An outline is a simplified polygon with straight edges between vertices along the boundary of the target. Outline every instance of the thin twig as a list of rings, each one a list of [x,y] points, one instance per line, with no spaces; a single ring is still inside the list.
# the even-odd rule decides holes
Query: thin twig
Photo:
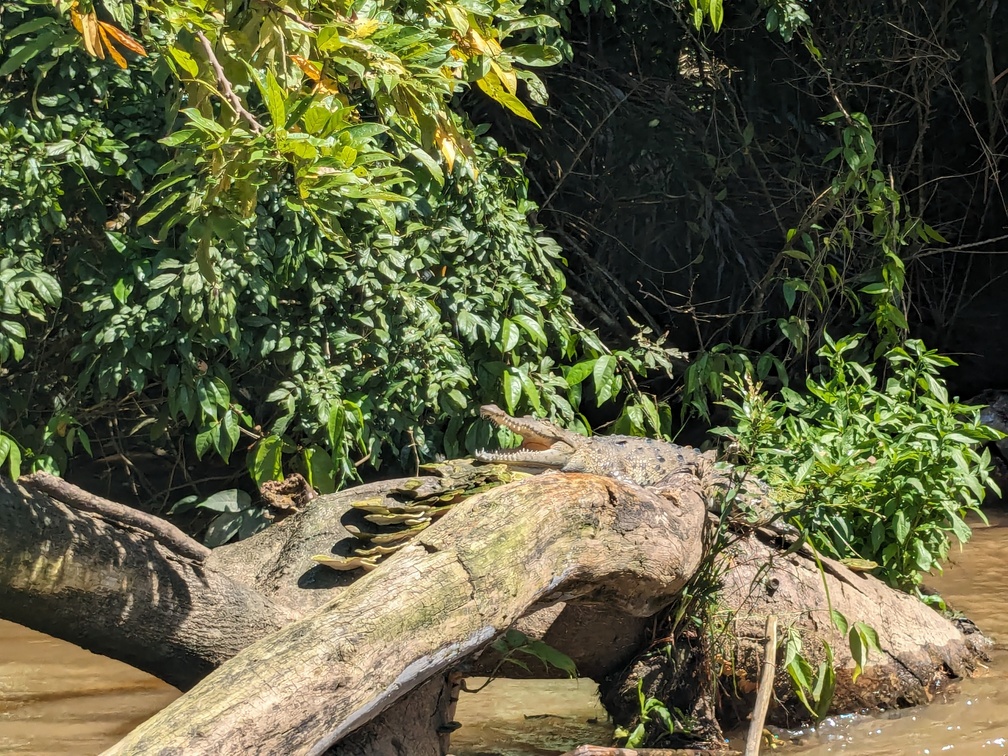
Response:
[[[308,30],[315,31],[319,29],[319,25],[307,21],[292,11],[281,7],[275,3],[268,0],[258,0],[261,4],[280,14],[285,16]]]
[[[227,101],[238,115],[248,122],[251,130],[254,134],[262,133],[265,129],[257,120],[244,106],[225,75],[222,67],[214,52],[210,42],[203,32],[195,33],[203,48],[216,77],[220,95]]]
[[[762,739],[764,724],[772,692],[776,668],[777,636],[777,619],[775,615],[768,615],[766,626],[766,639],[764,664],[759,684],[756,701],[744,750],[744,756],[758,756]]]

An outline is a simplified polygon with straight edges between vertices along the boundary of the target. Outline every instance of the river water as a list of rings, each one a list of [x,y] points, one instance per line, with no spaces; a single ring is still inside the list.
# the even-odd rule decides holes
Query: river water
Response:
[[[963,553],[956,553],[946,573],[927,582],[953,606],[967,614],[996,642],[986,675],[959,683],[955,693],[928,706],[877,716],[848,717],[827,721],[815,731],[794,734],[798,744],[785,751],[802,755],[843,754],[849,756],[988,755],[1008,751],[1008,561],[1005,557],[1008,515],[998,515],[990,527],[978,527]],[[0,754],[91,754],[100,752],[179,695],[176,689],[128,666],[0,620]],[[607,745],[611,732],[590,681],[550,681],[538,682],[499,680],[477,695],[463,694],[456,717],[464,724],[452,739],[457,756],[549,756],[586,742]]]

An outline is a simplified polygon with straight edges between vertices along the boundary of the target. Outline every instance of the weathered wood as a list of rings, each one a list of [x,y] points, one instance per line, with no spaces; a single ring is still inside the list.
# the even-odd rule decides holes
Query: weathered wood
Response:
[[[823,641],[832,647],[837,671],[833,710],[847,712],[927,703],[949,679],[970,676],[983,659],[987,641],[980,634],[964,635],[955,624],[914,597],[890,588],[873,576],[848,570],[835,562],[823,575],[814,561],[801,553],[781,555],[776,547],[755,536],[737,541],[720,557],[727,568],[720,600],[724,618],[730,620],[724,638],[730,639],[733,681],[726,681],[726,688],[751,691],[737,702],[736,715],[743,716],[750,711],[761,664],[763,628],[768,613],[777,615],[782,626],[796,629],[803,637],[803,652],[815,667],[823,659]],[[830,607],[842,613],[851,624],[860,620],[876,630],[882,653],[872,652],[858,681],[852,679],[854,664],[847,639],[834,627],[829,614]],[[792,725],[807,720],[807,713],[796,699],[790,678],[785,669],[779,669],[775,678],[774,701],[767,720],[775,724]]]
[[[766,543],[767,532],[755,532],[734,542],[718,556],[722,586],[711,620],[718,629],[713,645],[689,629],[668,639],[669,655],[646,655],[600,687],[604,705],[616,721],[634,723],[639,709],[637,682],[644,679],[644,693],[685,712],[693,719],[693,732],[669,736],[657,732],[647,746],[675,745],[697,739],[708,744],[722,742],[721,728],[741,726],[753,710],[766,655],[764,627],[768,616],[777,616],[780,626],[800,633],[803,653],[815,669],[824,657],[823,642],[830,644],[836,664],[836,689],[830,712],[848,712],[923,704],[952,678],[969,676],[982,662],[987,641],[980,634],[964,635],[955,624],[913,597],[895,590],[868,574],[853,572],[835,561],[823,560],[827,569],[821,572],[810,550],[783,555],[787,543]],[[830,608],[841,612],[851,624],[860,621],[876,629],[882,651],[869,654],[863,673],[854,682],[852,674],[854,666],[847,639],[837,631],[830,619]],[[773,692],[767,722],[792,727],[808,723],[810,716],[796,695],[788,672],[779,664],[772,685]],[[711,669],[719,672],[717,692],[711,686]]]
[[[704,514],[696,477],[685,473],[664,494],[585,475],[545,475],[465,501],[398,557],[353,586],[354,574],[332,572],[311,562],[311,554],[352,547],[342,524],[353,501],[404,487],[435,485],[429,478],[377,483],[317,499],[304,511],[248,540],[216,550],[200,564],[145,528],[105,511],[101,517],[0,480],[0,615],[126,661],[185,688],[256,640],[257,646],[209,679],[201,698],[142,727],[123,751],[228,752],[221,742],[238,744],[233,751],[266,750],[295,753],[325,746],[362,724],[332,752],[351,755],[400,751],[405,726],[411,754],[445,754],[451,711],[451,682],[443,672],[529,611],[523,626],[570,655],[597,680],[627,666],[631,671],[623,682],[635,710],[637,677],[667,682],[690,699],[654,694],[705,721],[713,721],[714,707],[696,697],[710,656],[690,639],[677,638],[671,655],[693,671],[627,663],[659,621],[647,616],[669,601],[699,559]],[[834,609],[877,627],[886,655],[874,654],[857,686],[845,686],[851,675],[840,672],[835,711],[924,701],[949,674],[967,674],[978,661],[977,646],[923,604],[833,563],[826,575]],[[734,693],[755,689],[763,618],[773,612],[804,632],[806,654],[827,638],[842,663],[851,664],[845,640],[831,630],[820,573],[806,554],[780,556],[780,547],[751,537],[724,554],[733,645],[721,650],[734,676],[725,687]],[[787,679],[779,675],[774,693],[784,703],[770,719],[802,718]],[[630,718],[610,694],[606,706],[625,722]],[[749,714],[752,699],[742,695],[735,714]]]
[[[201,562],[211,555],[211,550],[193,539],[172,524],[160,518],[92,494],[48,473],[41,471],[20,477],[18,483],[26,488],[35,490],[54,498],[73,508],[93,513],[129,528],[137,529],[152,536],[162,544],[181,556]]]
[[[258,591],[176,553],[149,532],[119,525],[71,508],[40,493],[30,492],[0,477],[0,613],[3,617],[129,663],[185,690],[242,649],[255,637],[262,637],[292,622],[299,614],[266,598]]]
[[[777,616],[769,615],[766,621],[766,637],[762,670],[755,705],[751,719],[743,752],[744,756],[758,756],[762,744],[764,725],[772,692],[776,669],[776,660],[778,648],[777,641]]]
[[[106,753],[243,753],[251,752],[320,754],[417,685],[485,645],[535,605],[574,599],[608,603],[628,613],[646,617],[668,603],[700,563],[704,507],[698,492],[685,491],[676,503],[647,490],[592,476],[550,475],[498,488],[467,500],[377,570],[365,576],[316,613],[252,645]]]

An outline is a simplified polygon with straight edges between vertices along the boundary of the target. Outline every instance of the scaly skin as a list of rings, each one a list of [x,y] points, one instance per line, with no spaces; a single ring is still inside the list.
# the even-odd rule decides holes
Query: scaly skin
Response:
[[[495,452],[480,451],[476,456],[480,461],[506,465],[510,467],[596,474],[649,487],[659,487],[664,480],[675,474],[689,471],[698,472],[698,466],[707,469],[713,461],[712,457],[693,448],[647,438],[615,435],[587,437],[562,429],[548,422],[531,417],[513,418],[495,405],[485,405],[480,409],[483,416],[521,436],[523,443],[518,449]]]
[[[530,417],[514,418],[495,405],[485,405],[480,409],[483,416],[521,436],[522,444],[518,449],[495,452],[479,451],[475,457],[482,462],[505,465],[512,469],[535,472],[553,470],[594,474],[653,488],[675,487],[677,477],[691,473],[703,479],[709,493],[708,502],[710,511],[720,513],[724,493],[738,483],[730,474],[714,469],[716,459],[713,452],[701,452],[695,448],[653,439],[617,435],[586,437],[560,428],[549,422]],[[778,509],[769,495],[769,489],[761,482],[751,478],[742,482],[743,494],[734,502],[741,505],[737,513],[750,524],[768,522]]]

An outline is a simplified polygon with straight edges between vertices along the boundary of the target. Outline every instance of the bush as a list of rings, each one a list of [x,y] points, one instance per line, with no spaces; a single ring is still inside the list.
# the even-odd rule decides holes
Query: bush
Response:
[[[241,454],[256,484],[299,468],[324,492],[357,475],[360,464],[411,469],[419,461],[485,443],[469,425],[475,405],[488,400],[574,422],[587,377],[598,403],[629,395],[634,431],[659,430],[657,405],[623,379],[665,360],[650,344],[614,354],[578,322],[567,299],[559,247],[532,225],[521,161],[493,143],[458,110],[456,96],[472,84],[516,116],[533,118],[517,91],[541,100],[545,92],[531,69],[559,59],[552,47],[523,40],[522,33],[556,24],[507,2],[425,5],[371,2],[317,5],[309,12],[295,2],[252,3],[106,0],[14,0],[0,10],[0,345],[7,390],[0,397],[0,460],[15,477],[22,467],[63,471],[73,454],[99,445],[103,455],[151,445],[181,461],[214,453],[226,462]]]
[[[742,458],[773,487],[786,506],[786,519],[798,527],[818,550],[834,558],[868,560],[877,564],[876,573],[890,584],[907,589],[918,587],[924,572],[940,568],[950,549],[950,534],[965,543],[971,531],[964,519],[970,513],[982,516],[979,507],[989,481],[989,453],[976,447],[1000,436],[979,422],[979,409],[951,402],[938,371],[954,363],[912,339],[888,352],[879,366],[860,364],[855,357],[861,342],[858,336],[833,341],[828,337],[819,355],[827,362],[820,377],[806,380],[807,396],[783,388],[780,400],[771,399],[751,380],[734,383],[740,398],[723,402],[732,411],[734,426],[720,432],[733,439]]]

